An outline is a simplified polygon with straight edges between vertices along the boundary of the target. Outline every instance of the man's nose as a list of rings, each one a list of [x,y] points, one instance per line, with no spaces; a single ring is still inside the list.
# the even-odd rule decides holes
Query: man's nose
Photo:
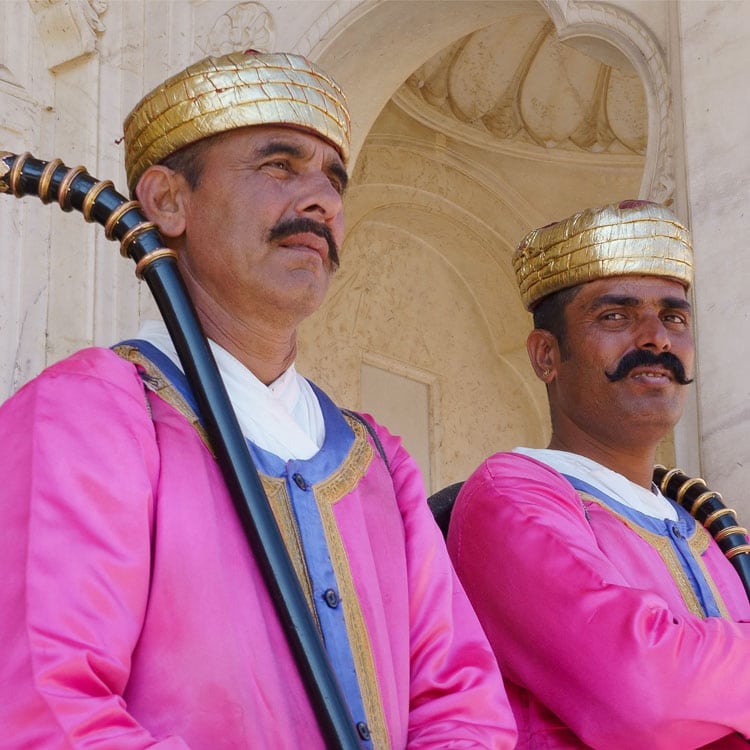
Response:
[[[329,223],[333,222],[342,213],[343,203],[342,197],[339,191],[326,174],[321,171],[314,171],[300,176],[300,191],[295,204],[295,210],[301,215]]]
[[[638,330],[636,343],[639,348],[647,349],[659,352],[671,350],[671,339],[669,331],[662,320],[658,315],[650,315],[641,320]]]

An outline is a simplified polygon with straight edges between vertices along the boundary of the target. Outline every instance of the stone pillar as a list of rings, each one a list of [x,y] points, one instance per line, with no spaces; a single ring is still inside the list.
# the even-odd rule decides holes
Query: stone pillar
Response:
[[[747,261],[750,184],[750,123],[746,107],[747,71],[750,43],[750,2],[712,2],[678,3],[681,51],[687,190],[696,254],[695,312],[698,355],[698,399],[702,472],[709,485],[722,492],[728,505],[737,507],[744,519],[750,519],[750,380],[747,373],[750,352],[748,296],[750,292],[750,266]]]

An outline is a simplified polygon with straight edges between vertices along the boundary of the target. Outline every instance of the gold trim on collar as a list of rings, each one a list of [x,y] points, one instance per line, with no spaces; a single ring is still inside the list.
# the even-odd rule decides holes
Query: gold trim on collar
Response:
[[[340,592],[347,632],[351,646],[356,672],[373,744],[378,750],[391,747],[377,676],[372,646],[353,579],[348,557],[336,521],[333,510],[336,503],[355,488],[366,473],[374,455],[365,427],[357,420],[344,415],[355,434],[355,440],[347,458],[331,477],[313,486],[332,563]]]
[[[682,566],[672,545],[667,537],[648,531],[614,510],[598,498],[586,492],[578,491],[582,500],[593,502],[619,519],[633,531],[659,554],[676,585],[685,604],[690,612],[702,618],[707,616]],[[708,548],[710,541],[710,534],[699,524],[695,522],[693,534],[687,540],[689,549],[711,590],[722,617],[729,618],[728,610],[705,566],[702,556]]]
[[[391,746],[377,676],[372,646],[356,590],[349,561],[333,510],[336,503],[355,489],[367,472],[374,455],[365,427],[356,420],[344,415],[354,432],[355,440],[346,458],[334,473],[311,488],[316,501],[338,588],[356,673],[364,708],[374,747],[385,750]],[[313,600],[311,579],[305,562],[301,539],[284,478],[273,478],[262,475],[261,478],[283,537],[313,614],[318,622]]]
[[[210,443],[208,436],[197,415],[180,393],[169,381],[158,367],[135,347],[128,345],[118,345],[112,348],[122,358],[136,365],[146,375],[143,379],[144,385],[185,417],[196,431],[204,444],[215,458],[215,454]]]
[[[358,420],[343,415],[355,434],[355,439],[346,458],[332,475],[312,487],[338,587],[360,691],[374,747],[383,750],[390,748],[390,740],[378,682],[373,651],[345,547],[333,511],[335,504],[354,489],[366,474],[374,455],[365,427]],[[319,631],[320,626],[313,600],[311,578],[306,564],[300,532],[292,508],[285,477],[271,477],[260,473],[261,480],[283,540]],[[144,384],[185,417],[196,430],[207,448],[212,452],[208,438],[196,415],[176,388],[172,386],[157,367],[137,349],[129,345],[121,345],[113,348],[117,354],[141,368],[145,373]]]
[[[292,509],[290,496],[286,484],[285,478],[270,477],[263,474],[259,474],[262,484],[281,534],[283,541],[303,590],[309,608],[317,625],[318,631],[322,633],[318,617],[313,600],[313,587],[304,556],[302,541],[298,526]]]

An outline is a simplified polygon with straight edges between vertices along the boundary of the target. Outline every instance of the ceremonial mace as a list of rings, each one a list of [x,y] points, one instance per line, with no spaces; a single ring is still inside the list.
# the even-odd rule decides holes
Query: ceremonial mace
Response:
[[[750,600],[750,545],[747,538],[747,529],[738,525],[736,512],[724,504],[722,496],[717,492],[710,490],[702,478],[698,477],[691,478],[678,468],[667,470],[663,465],[656,465],[653,472],[653,479],[663,494],[681,505],[706,528],[713,537],[738,574],[748,597]]]
[[[328,748],[361,748],[348,705],[344,699],[294,569],[205,336],[177,265],[175,252],[165,247],[156,225],[146,220],[137,201],[129,200],[115,190],[111,181],[94,179],[83,166],[69,168],[58,159],[47,162],[35,159],[28,152],[19,155],[0,150],[0,192],[19,197],[35,194],[46,204],[56,200],[63,211],[80,210],[86,221],[103,225],[107,239],[120,241],[121,255],[134,259],[136,276],[146,281],[164,320],[198,404],[201,417],[252,552],[256,559],[283,627]]]

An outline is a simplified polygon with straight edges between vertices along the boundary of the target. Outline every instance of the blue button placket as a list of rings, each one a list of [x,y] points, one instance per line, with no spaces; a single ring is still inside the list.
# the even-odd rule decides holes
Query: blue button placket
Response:
[[[329,658],[351,710],[363,747],[371,748],[372,744],[354,664],[341,597],[313,485],[306,475],[310,468],[308,461],[289,461],[286,466],[286,483],[302,543],[308,573],[312,589],[313,603]]]
[[[319,510],[312,485],[324,478],[344,461],[352,444],[353,434],[340,412],[325,394],[311,383],[321,405],[326,425],[326,443],[317,455],[306,461],[290,461],[285,466],[279,458],[248,441],[248,446],[259,471],[271,477],[281,477],[285,479],[298,529],[302,542],[306,565],[313,589],[313,604],[319,620],[323,638],[331,663],[351,712],[363,748],[373,748],[357,677],[338,587]],[[173,386],[177,389],[199,418],[200,414],[186,377],[168,357],[146,340],[128,340],[120,343],[133,346],[154,363]]]

